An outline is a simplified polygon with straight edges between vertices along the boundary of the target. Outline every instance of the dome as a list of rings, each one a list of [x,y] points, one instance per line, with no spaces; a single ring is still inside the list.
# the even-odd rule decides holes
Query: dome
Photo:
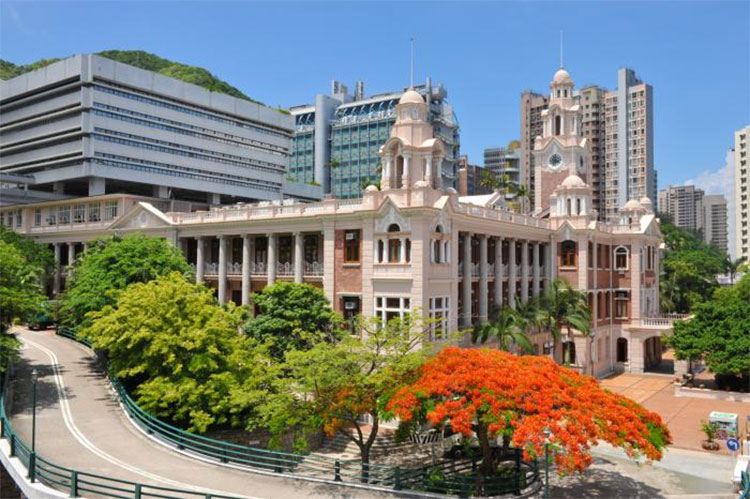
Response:
[[[568,72],[564,68],[560,68],[555,74],[553,80],[553,84],[574,84]]]
[[[644,196],[639,201],[640,204],[645,207],[649,207],[653,205],[653,202],[648,197]]]
[[[365,191],[368,192],[375,192],[379,191],[378,187],[375,185],[370,185],[366,187]]]
[[[585,183],[578,175],[572,174],[565,178],[561,185],[565,188],[580,188],[587,187]]]
[[[626,211],[634,211],[642,209],[642,207],[638,200],[634,199],[630,199],[621,209],[621,210]]]
[[[424,103],[424,100],[420,94],[413,89],[409,89],[409,90],[405,92],[399,100],[399,104],[414,103]]]

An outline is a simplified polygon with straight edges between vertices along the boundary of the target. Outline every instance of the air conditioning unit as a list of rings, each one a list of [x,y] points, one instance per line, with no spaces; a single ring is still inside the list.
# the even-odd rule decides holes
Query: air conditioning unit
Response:
[[[355,310],[356,308],[357,303],[353,301],[346,301],[344,304],[345,311],[346,310]]]

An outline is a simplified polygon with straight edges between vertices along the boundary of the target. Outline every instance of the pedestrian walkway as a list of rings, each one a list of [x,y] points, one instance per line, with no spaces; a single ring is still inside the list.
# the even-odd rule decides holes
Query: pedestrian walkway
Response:
[[[38,375],[37,404],[37,452],[48,459],[68,467],[130,481],[153,485],[252,498],[343,497],[388,497],[392,495],[374,491],[267,475],[206,462],[180,454],[153,441],[132,425],[117,402],[104,374],[90,350],[74,342],[55,335],[51,332],[34,332],[19,329],[18,335],[23,343],[22,357],[12,381],[13,399],[9,412],[15,429],[26,442],[31,442],[31,371],[36,368]]]

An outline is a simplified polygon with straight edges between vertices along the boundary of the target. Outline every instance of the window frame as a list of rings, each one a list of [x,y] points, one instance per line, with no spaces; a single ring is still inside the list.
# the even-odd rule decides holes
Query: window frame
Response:
[[[343,262],[346,264],[361,264],[361,230],[359,229],[344,230],[344,249]],[[353,235],[350,240],[349,235]],[[355,259],[351,257],[355,255]]]

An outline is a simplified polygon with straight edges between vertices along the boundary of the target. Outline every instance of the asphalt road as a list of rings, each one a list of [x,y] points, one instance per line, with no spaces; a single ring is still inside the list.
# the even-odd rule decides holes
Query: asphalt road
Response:
[[[34,368],[38,373],[37,396],[37,452],[53,462],[71,468],[143,484],[252,498],[340,498],[393,497],[392,494],[259,474],[202,462],[171,450],[149,439],[129,422],[118,404],[102,370],[96,364],[92,352],[83,346],[49,332],[36,332],[20,329],[17,334],[23,343],[22,359],[13,376],[13,400],[10,411],[13,427],[27,443],[31,441],[31,373]]]

